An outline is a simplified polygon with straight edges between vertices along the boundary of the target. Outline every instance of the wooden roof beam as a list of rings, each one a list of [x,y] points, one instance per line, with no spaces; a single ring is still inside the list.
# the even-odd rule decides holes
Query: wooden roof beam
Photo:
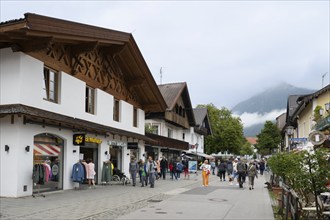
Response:
[[[126,83],[127,87],[130,89],[135,87],[144,86],[142,85],[146,84],[146,79],[142,78],[138,78],[131,80],[127,82]]]
[[[88,53],[96,49],[99,44],[99,42],[97,41],[92,41],[94,42],[89,42],[77,44],[72,46],[72,50],[73,54],[78,55],[82,54],[83,53]]]

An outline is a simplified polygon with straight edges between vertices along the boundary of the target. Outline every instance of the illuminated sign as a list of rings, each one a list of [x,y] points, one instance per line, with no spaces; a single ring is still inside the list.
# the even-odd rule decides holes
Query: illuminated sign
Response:
[[[76,145],[80,145],[84,146],[85,144],[85,134],[73,134],[73,145],[78,146]]]
[[[102,140],[101,139],[87,136],[84,134],[74,134],[73,137],[73,145],[78,146],[76,145],[84,146],[86,142],[87,143],[94,143],[101,144],[102,142]]]

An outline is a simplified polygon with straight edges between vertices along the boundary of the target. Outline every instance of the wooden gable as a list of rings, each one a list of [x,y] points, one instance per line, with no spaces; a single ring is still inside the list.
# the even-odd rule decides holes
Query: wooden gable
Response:
[[[119,100],[123,100],[147,112],[160,112],[165,110],[166,104],[140,52],[132,35],[127,33],[72,22],[29,13],[22,19],[0,23],[0,48],[11,47],[14,52],[21,51],[43,62],[48,66],[58,71],[62,71],[82,80],[91,87],[100,89],[112,95]]]
[[[158,86],[168,106],[164,114],[157,113],[159,114],[151,114],[145,117],[148,119],[163,118],[168,122],[177,126],[183,127],[183,128],[187,129],[195,126],[195,120],[190,99],[187,85],[184,81],[184,83],[177,83],[163,84]]]

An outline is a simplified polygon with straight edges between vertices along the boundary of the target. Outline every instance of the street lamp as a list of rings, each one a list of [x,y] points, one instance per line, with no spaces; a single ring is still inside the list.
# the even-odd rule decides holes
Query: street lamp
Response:
[[[197,157],[197,153],[198,145],[200,144],[196,143],[195,145],[196,151],[196,155]]]
[[[288,150],[289,148],[289,153],[291,149],[290,150],[291,144],[291,140],[290,139],[294,132],[294,127],[293,126],[289,126],[286,128],[286,132],[288,136],[289,140],[288,145],[289,143]]]

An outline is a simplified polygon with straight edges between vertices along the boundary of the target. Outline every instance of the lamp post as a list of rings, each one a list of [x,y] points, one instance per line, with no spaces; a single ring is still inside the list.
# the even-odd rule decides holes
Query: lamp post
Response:
[[[289,141],[288,139],[288,144],[289,146],[288,147],[290,153],[291,150],[291,140],[290,140],[292,137],[294,131],[294,127],[293,126],[289,126],[286,128],[286,132],[288,136]]]
[[[200,144],[196,143],[195,145],[196,151],[196,157],[198,157],[197,154],[198,145]],[[197,161],[198,161],[198,160],[197,159]]]

